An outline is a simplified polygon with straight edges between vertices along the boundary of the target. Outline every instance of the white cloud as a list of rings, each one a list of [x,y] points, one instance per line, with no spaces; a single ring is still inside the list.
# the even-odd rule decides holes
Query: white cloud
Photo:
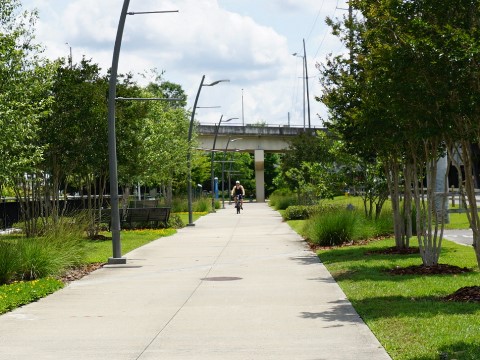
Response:
[[[321,4],[313,0],[252,1],[216,0],[181,0],[177,1],[131,0],[129,11],[179,10],[180,13],[127,16],[118,71],[138,73],[153,68],[166,71],[165,78],[182,85],[188,94],[191,107],[202,75],[206,74],[206,81],[229,78],[231,82],[202,90],[201,102],[207,106],[222,105],[221,109],[199,111],[198,120],[209,122],[217,121],[221,113],[231,117],[241,115],[241,89],[244,89],[244,110],[250,119],[287,123],[287,113],[292,112],[291,120],[301,121],[302,95],[301,83],[302,69],[300,59],[292,57],[291,53],[301,48],[301,34],[297,34],[300,23],[308,32],[316,12],[330,2],[330,10],[334,1],[326,0]],[[72,48],[74,61],[78,61],[84,55],[100,65],[105,72],[110,67],[113,48],[120,12],[123,0],[74,0],[66,2],[62,0],[24,0],[24,7],[38,6],[40,13],[38,37],[47,48],[47,55],[52,58],[68,56],[67,41]],[[327,36],[322,47],[318,49],[319,37],[324,37],[325,27],[320,31],[314,32],[308,42],[309,76],[316,76],[315,62],[329,52],[336,41]],[[310,79],[311,89],[312,120],[319,107],[315,106],[313,98],[319,90],[315,87],[316,79]],[[313,58],[314,52],[318,52],[317,59]],[[327,15],[322,13],[321,20]]]

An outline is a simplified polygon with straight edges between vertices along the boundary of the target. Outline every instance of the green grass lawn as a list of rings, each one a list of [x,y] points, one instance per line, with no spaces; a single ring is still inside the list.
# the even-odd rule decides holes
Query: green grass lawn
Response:
[[[122,255],[127,253],[152,241],[162,237],[173,235],[177,231],[174,229],[143,229],[139,230],[125,230],[120,233]],[[112,249],[111,232],[102,232],[101,234],[105,236],[107,240],[99,241],[88,241],[86,245],[87,247],[87,254],[86,263],[90,263],[107,262],[108,258],[112,256]]]
[[[184,224],[188,224],[189,220],[189,216],[188,212],[184,212],[180,213],[176,213],[181,219]],[[196,212],[193,212],[192,215],[192,219],[194,223],[198,218],[199,218],[209,213],[205,212],[200,213]]]
[[[366,251],[390,247],[394,245],[393,239],[372,242],[368,245],[345,247],[318,251],[318,256],[343,290],[357,311],[394,360],[412,359],[425,360],[429,359],[434,360],[439,359],[441,354],[446,355],[448,359],[459,359],[472,360],[480,358],[480,303],[445,302],[441,298],[465,286],[479,286],[480,276],[474,254],[471,248],[445,241],[439,263],[471,268],[473,272],[454,275],[390,275],[386,270],[395,268],[421,264],[420,255],[368,255]]]
[[[447,224],[445,224],[445,229],[469,229],[470,227],[466,213],[449,213],[450,222]],[[324,200],[325,203],[344,204],[346,207],[349,203],[353,205],[358,209],[363,209],[363,204],[362,200],[360,196],[338,196],[331,200]],[[389,200],[385,202],[383,209],[391,209],[391,205]],[[452,208],[459,208],[457,206]]]
[[[445,224],[445,229],[469,229],[470,227],[466,213],[450,213],[449,216],[450,222],[447,224]]]
[[[453,275],[390,275],[387,270],[422,264],[420,254],[402,255],[369,254],[371,251],[393,247],[395,243],[393,237],[364,245],[340,247],[317,251],[319,257],[345,293],[359,314],[388,352],[393,360],[436,360],[440,359],[475,360],[480,359],[480,303],[447,302],[441,299],[462,287],[471,286],[480,286],[480,274],[473,249],[444,240],[440,263],[470,268],[472,272]],[[450,214],[450,224],[446,225],[446,229],[460,229],[469,228],[466,214]],[[351,203],[358,208],[363,208],[360,197],[336,197],[332,202],[346,204]],[[305,223],[304,219],[287,222],[295,231],[301,234]],[[411,246],[418,246],[416,239],[411,239]]]

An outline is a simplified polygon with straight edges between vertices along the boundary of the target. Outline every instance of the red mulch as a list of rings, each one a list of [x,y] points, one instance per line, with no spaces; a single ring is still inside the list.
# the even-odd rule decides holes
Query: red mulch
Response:
[[[471,272],[471,270],[465,267],[462,268],[457,266],[445,264],[439,264],[435,266],[426,266],[422,265],[405,267],[399,267],[389,270],[388,272],[393,275],[436,275],[440,274],[453,275]],[[445,301],[468,302],[480,302],[480,286],[471,286],[467,287],[462,287],[452,294],[451,294],[441,299]],[[402,255],[419,254],[419,247],[411,247],[404,249],[398,249],[395,247],[389,247],[391,248],[366,251],[365,255],[381,254],[392,255]],[[332,249],[336,247],[331,247],[319,246],[314,244],[308,243],[312,251]],[[338,247],[367,244],[372,240],[361,242],[344,244]]]
[[[446,301],[469,302],[480,302],[480,286],[468,286],[470,287],[465,287],[461,288],[452,294],[448,295],[442,299]]]
[[[434,266],[414,265],[406,267],[397,267],[388,271],[391,275],[427,275],[450,274],[458,274],[471,272],[471,270],[465,267],[463,268],[457,266],[445,264],[439,264]]]
[[[462,268],[457,266],[445,264],[440,264],[433,266],[426,266],[422,265],[405,267],[403,268],[399,267],[389,270],[388,272],[393,275],[434,275],[443,274],[452,275],[471,272],[471,270],[465,267]],[[473,286],[469,287],[465,287],[461,288],[454,293],[441,299],[447,301],[466,302],[480,302],[480,286]]]
[[[61,276],[60,279],[61,280],[66,283],[81,279],[83,277],[96,270],[100,268],[105,264],[103,263],[93,263],[91,264],[83,265],[81,266],[69,269],[66,273]]]

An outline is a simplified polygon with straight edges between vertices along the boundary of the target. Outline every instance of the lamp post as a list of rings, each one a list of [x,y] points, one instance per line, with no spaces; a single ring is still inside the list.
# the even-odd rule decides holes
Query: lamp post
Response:
[[[221,82],[228,82],[230,81],[225,79],[223,80],[218,80],[208,84],[204,84],[205,75],[203,75],[196,95],[190,121],[188,135],[187,163],[187,173],[188,171],[187,188],[188,205],[189,221],[187,226],[194,226],[193,220],[192,205],[192,200],[191,177],[191,141],[193,129],[194,119],[198,101],[201,90],[203,86],[213,86]]]
[[[244,117],[244,101],[243,90],[244,90],[242,87],[242,100],[241,98],[242,102],[242,126],[245,126]]]
[[[305,131],[306,118],[305,97],[305,74],[304,57],[301,55],[296,54],[298,53],[294,53],[291,55],[302,58],[302,80],[303,88],[302,86],[303,102],[303,128]]]
[[[126,264],[126,259],[121,256],[120,227],[120,220],[118,198],[118,181],[117,164],[116,143],[115,120],[115,112],[116,90],[118,64],[121,45],[126,17],[126,15],[135,15],[136,13],[132,12],[128,12],[129,0],[124,0],[120,16],[116,37],[112,59],[112,63],[109,82],[108,111],[108,143],[109,165],[110,190],[111,204],[111,222],[113,256],[108,259],[108,264]],[[160,13],[177,12],[179,11],[160,11],[148,13]]]
[[[308,113],[308,124],[309,130],[311,129],[310,110],[309,88],[308,75],[307,61],[305,43],[305,41],[303,38],[303,43],[304,57],[303,55],[304,60],[305,76],[306,90],[307,104],[308,110],[307,115]]]
[[[231,187],[231,183],[232,165],[233,165],[235,152],[238,152],[239,150],[240,149],[235,149],[233,153],[232,151],[232,156],[230,162],[230,168],[228,172],[228,186],[229,192]],[[231,204],[230,200],[230,196],[229,199],[229,205]]]
[[[70,69],[74,68],[73,67],[73,64],[72,49],[71,45],[67,42],[64,44],[67,45],[69,48],[69,56],[68,60]]]
[[[308,76],[307,61],[306,54],[305,41],[303,38],[303,55],[299,55],[298,53],[294,53],[291,55],[296,56],[302,58],[303,66],[303,108],[304,128],[305,131],[305,117],[306,113],[305,106],[305,99],[307,100],[308,112],[307,111],[308,117],[308,126],[309,130],[311,128],[310,111],[309,87],[308,80]]]
[[[226,145],[223,156],[222,167],[222,208],[225,209],[224,202],[224,166],[226,157],[226,153],[228,148],[229,143],[232,142],[239,140],[243,139],[242,138],[238,138],[232,139],[229,138]]]
[[[212,197],[211,202],[212,208],[212,212],[215,212],[215,203],[214,182],[214,156],[216,141],[219,129],[222,122],[223,117],[223,114],[222,114],[219,121],[218,125],[215,125],[215,132],[212,149],[211,158],[211,181]],[[234,117],[223,121],[224,122],[228,122],[235,119],[239,119],[235,117]]]

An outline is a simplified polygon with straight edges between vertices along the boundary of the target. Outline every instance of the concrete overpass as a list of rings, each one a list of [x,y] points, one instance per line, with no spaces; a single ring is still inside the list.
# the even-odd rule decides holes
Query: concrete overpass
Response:
[[[306,131],[310,131],[314,134],[316,130],[326,130],[322,128],[303,129],[303,127],[275,126],[257,126],[253,125],[241,126],[236,126],[222,125],[218,130],[217,141],[216,139],[215,149],[221,150],[226,148],[229,139],[240,139],[235,141],[235,145],[228,148],[227,151],[234,151],[236,148],[243,152],[254,153],[256,190],[256,197],[257,201],[261,202],[265,201],[264,162],[264,156],[265,152],[285,152],[289,145],[289,139],[297,135]],[[203,125],[197,125],[198,138],[201,148],[208,150],[212,148],[216,129],[216,125]]]

